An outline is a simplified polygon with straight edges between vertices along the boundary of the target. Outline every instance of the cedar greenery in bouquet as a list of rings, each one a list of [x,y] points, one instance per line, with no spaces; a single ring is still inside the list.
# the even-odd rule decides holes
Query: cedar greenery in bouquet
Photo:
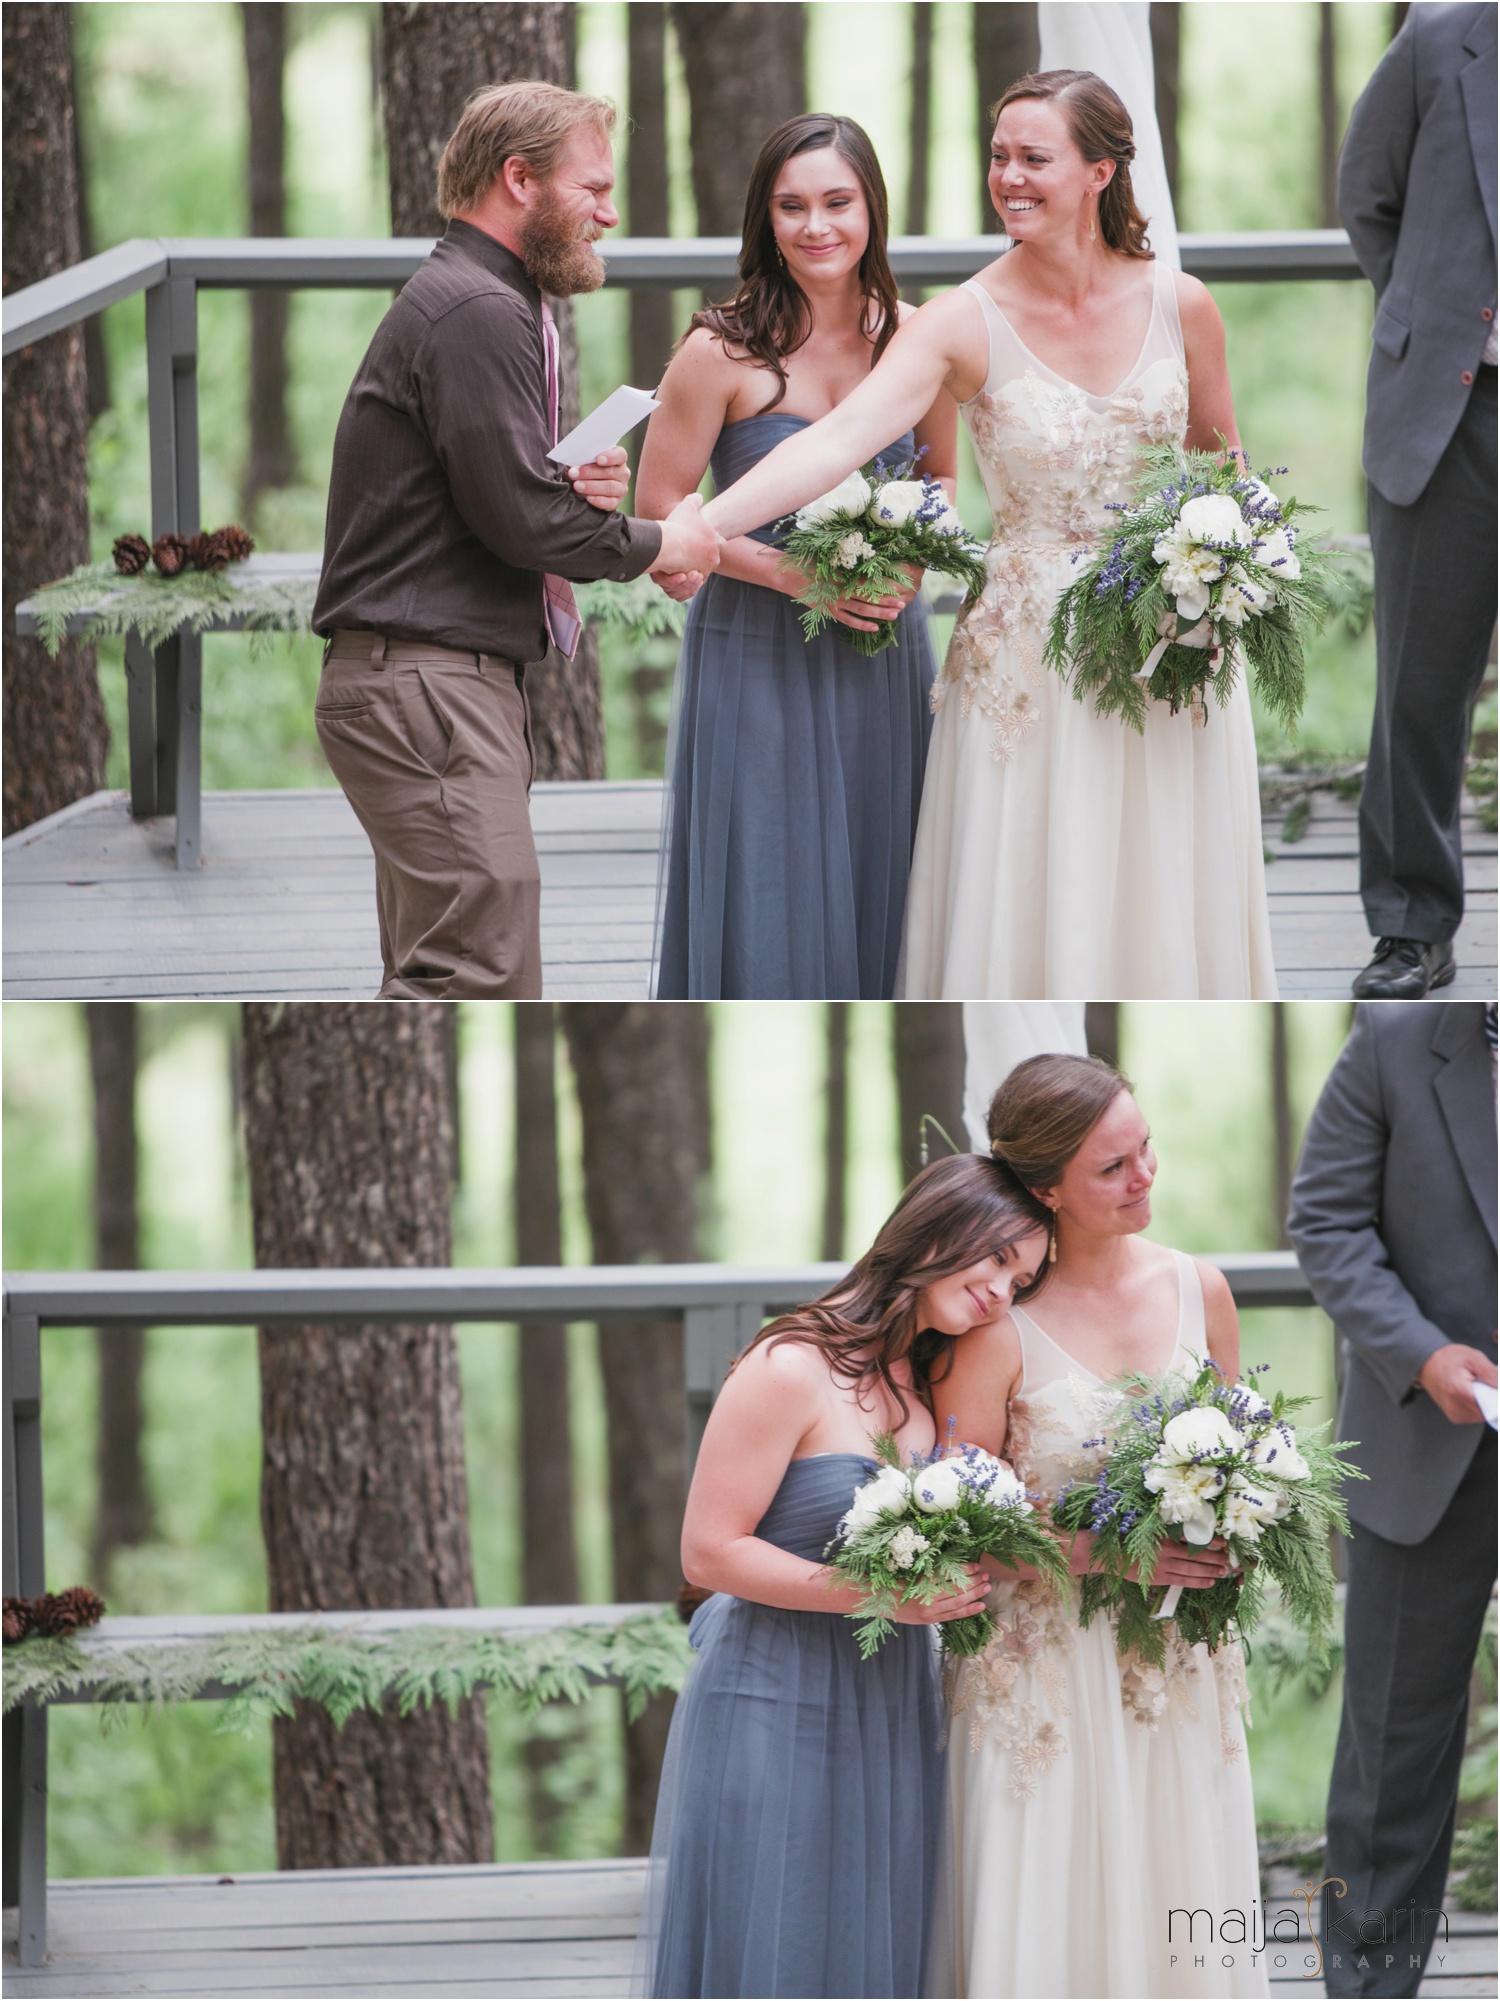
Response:
[[[1255,476],[1240,455],[1187,451],[1169,443],[1141,447],[1136,501],[1112,505],[1120,516],[1118,532],[1061,595],[1054,610],[1044,658],[1071,683],[1078,700],[1092,694],[1099,715],[1114,713],[1140,732],[1150,698],[1166,701],[1174,714],[1212,691],[1221,708],[1229,699],[1242,660],[1263,703],[1288,729],[1295,726],[1304,703],[1304,647],[1342,596],[1337,565],[1298,536],[1297,517],[1321,510],[1271,491],[1271,471]]]
[[[830,619],[840,600],[857,597],[873,604],[910,586],[905,566],[914,565],[956,578],[972,597],[984,587],[986,545],[969,534],[938,480],[913,477],[915,458],[885,473],[875,461],[846,477],[835,489],[811,502],[783,522],[782,555],[808,579],[799,597],[805,634],[811,641]],[[867,633],[845,628],[843,635],[860,653],[871,657],[896,641],[895,621],[882,620],[878,632]]]
[[[1118,1648],[1162,1664],[1165,1625],[1173,1620],[1185,1641],[1217,1648],[1235,1633],[1248,1638],[1262,1613],[1267,1581],[1278,1587],[1284,1619],[1306,1636],[1309,1660],[1325,1662],[1336,1616],[1329,1542],[1331,1532],[1348,1533],[1347,1511],[1338,1491],[1343,1479],[1364,1477],[1331,1445],[1328,1424],[1299,1434],[1288,1418],[1312,1399],[1276,1393],[1269,1403],[1249,1382],[1229,1384],[1211,1361],[1193,1379],[1177,1374],[1160,1383],[1136,1374],[1113,1386],[1120,1400],[1108,1419],[1107,1456],[1094,1480],[1070,1482],[1054,1502],[1053,1519],[1065,1531],[1093,1533],[1095,1567],[1080,1582],[1080,1624],[1101,1613],[1115,1617]],[[1150,1584],[1164,1540],[1204,1546],[1222,1536],[1234,1568],[1209,1587],[1161,1589]]]
[[[857,1489],[828,1554],[833,1577],[861,1588],[865,1602],[847,1616],[854,1621],[862,1657],[869,1658],[895,1631],[894,1611],[903,1602],[932,1603],[942,1592],[968,1584],[967,1566],[986,1554],[1009,1566],[1025,1562],[1061,1586],[1068,1572],[1056,1538],[1039,1522],[1025,1488],[1003,1461],[972,1446],[946,1458],[941,1444],[927,1460],[917,1457],[905,1468],[890,1433],[874,1440],[880,1469]],[[944,1651],[961,1657],[979,1653],[994,1635],[994,1620],[985,1612],[939,1624]]]

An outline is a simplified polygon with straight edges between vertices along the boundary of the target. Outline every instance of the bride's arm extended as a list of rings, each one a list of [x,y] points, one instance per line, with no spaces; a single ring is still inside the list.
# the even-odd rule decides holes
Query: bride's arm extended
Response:
[[[1189,381],[1189,416],[1185,443],[1187,448],[1219,454],[1225,444],[1236,451],[1240,444],[1227,362],[1224,322],[1210,293],[1199,280],[1180,273],[1175,278]]]
[[[985,332],[978,305],[959,290],[926,304],[903,325],[870,375],[827,416],[782,444],[704,508],[705,520],[728,539],[788,514],[826,491],[905,433],[921,424],[945,390],[959,402],[976,393],[983,383],[987,361]]]
[[[802,1450],[828,1400],[828,1369],[818,1350],[804,1342],[787,1341],[753,1348],[731,1373],[708,1418],[687,1502],[681,1548],[684,1575],[690,1583],[766,1605],[800,1611],[844,1614],[857,1608],[861,1595],[853,1586],[831,1583],[827,1568],[784,1550],[754,1534],[793,1459]],[[928,1606],[908,1605],[897,1613],[902,1623],[930,1623],[979,1610],[986,1587],[982,1578],[974,1589],[941,1597]],[[852,1461],[848,1467],[850,1499],[860,1476]]]

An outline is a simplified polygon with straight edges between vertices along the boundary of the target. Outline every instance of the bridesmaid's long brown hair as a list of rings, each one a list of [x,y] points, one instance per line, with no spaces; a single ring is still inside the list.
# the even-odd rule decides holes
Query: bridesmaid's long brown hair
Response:
[[[866,302],[866,328],[874,333],[872,363],[878,360],[899,326],[898,290],[888,262],[889,203],[883,175],[870,138],[855,121],[841,116],[808,113],[783,121],[764,140],[749,179],[743,220],[738,289],[728,301],[705,307],[693,316],[689,330],[703,327],[751,362],[777,376],[778,387],[767,409],[775,408],[787,395],[786,357],[797,350],[811,334],[811,316],[805,296],[779,257],[771,217],[771,204],[780,172],[789,160],[805,152],[832,147],[848,163],[863,191],[869,219],[869,237],[857,274]]]
[[[788,1340],[804,1341],[822,1351],[834,1376],[859,1388],[878,1379],[897,1401],[904,1423],[909,1407],[891,1372],[896,1361],[909,1360],[919,1397],[931,1408],[931,1386],[945,1376],[958,1338],[920,1327],[915,1308],[922,1289],[1002,1251],[1027,1235],[1051,1229],[1051,1214],[1002,1162],[987,1156],[960,1154],[929,1165],[915,1176],[873,1243],[842,1281],[819,1299],[782,1316],[763,1329],[748,1347]],[[1017,1292],[1017,1299],[1032,1297],[1046,1279],[1045,1263],[1031,1286]]]

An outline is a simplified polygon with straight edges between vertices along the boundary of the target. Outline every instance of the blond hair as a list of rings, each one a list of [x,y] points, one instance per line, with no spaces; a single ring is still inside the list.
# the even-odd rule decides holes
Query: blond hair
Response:
[[[574,134],[586,128],[608,139],[616,122],[616,109],[609,100],[576,92],[539,80],[523,80],[484,87],[472,94],[442,154],[438,178],[438,210],[445,220],[478,204],[499,177],[508,158],[520,158],[537,178],[546,179],[555,171]]]

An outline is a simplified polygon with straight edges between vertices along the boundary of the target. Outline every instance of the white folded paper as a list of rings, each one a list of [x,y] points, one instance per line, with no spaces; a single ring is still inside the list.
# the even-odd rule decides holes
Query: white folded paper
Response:
[[[593,460],[598,453],[617,444],[626,433],[660,406],[658,400],[648,392],[623,384],[616,389],[547,453],[549,459],[562,465],[583,465]]]
[[[1471,1382],[1471,1391],[1482,1415],[1492,1428],[1500,1429],[1500,1403],[1497,1403],[1497,1392],[1495,1388],[1483,1382],[1475,1380]]]

